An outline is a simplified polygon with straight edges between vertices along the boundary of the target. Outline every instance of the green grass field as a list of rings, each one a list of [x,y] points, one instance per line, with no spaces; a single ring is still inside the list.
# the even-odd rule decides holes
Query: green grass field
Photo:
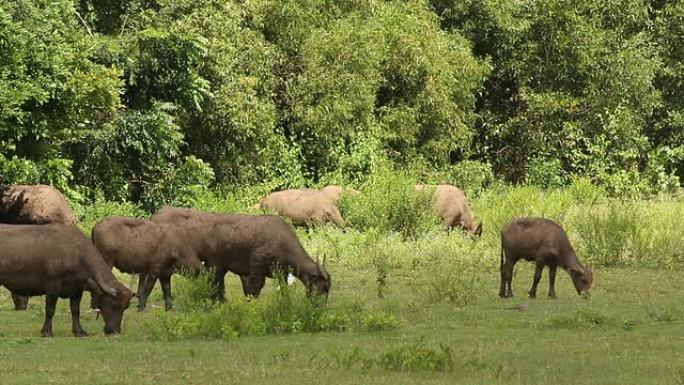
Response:
[[[0,384],[246,384],[416,384],[684,384],[684,264],[684,205],[680,198],[648,201],[593,200],[576,189],[546,192],[528,187],[486,192],[473,202],[478,218],[486,224],[483,237],[473,242],[433,224],[407,240],[387,227],[407,228],[424,219],[406,195],[388,197],[381,189],[360,195],[366,200],[355,204],[357,223],[379,224],[360,231],[352,226],[346,231],[325,227],[311,232],[296,230],[311,256],[326,257],[333,287],[326,308],[311,307],[299,282],[284,296],[269,279],[260,299],[244,301],[237,277],[227,275],[229,305],[205,310],[193,305],[199,282],[174,275],[175,310],[165,314],[158,284],[151,298],[151,308],[140,314],[133,305],[125,314],[122,335],[107,338],[102,334],[103,323],[86,309],[89,297],[84,295],[82,321],[90,337],[72,338],[68,301],[60,300],[54,326],[55,338],[40,338],[45,299],[33,298],[28,312],[15,312],[6,289],[0,289]],[[536,300],[527,300],[534,265],[518,263],[513,281],[514,299],[499,299],[499,230],[508,219],[522,215],[544,215],[562,222],[581,259],[594,268],[594,284],[589,298],[578,297],[566,272],[559,272],[556,289],[559,300],[546,299],[547,271],[543,277]],[[131,212],[131,207],[99,203],[82,214],[84,231],[106,215]],[[248,210],[250,201],[224,208],[218,199],[207,208],[217,211]],[[393,213],[398,206],[412,215],[381,218],[383,207]],[[119,275],[123,284],[129,284],[129,276]],[[524,311],[509,308],[527,303]]]
[[[415,277],[400,259],[419,258],[424,245],[417,241],[403,246],[415,252],[389,262],[383,299],[377,296],[377,272],[369,262],[344,260],[355,256],[342,252],[328,262],[335,284],[328,304],[332,309],[350,302],[394,315],[398,321],[396,327],[383,331],[353,331],[247,336],[229,340],[192,338],[171,340],[155,337],[149,327],[158,321],[162,306],[158,286],[152,300],[153,308],[141,314],[134,309],[126,311],[122,335],[108,338],[102,335],[102,322],[87,310],[83,315],[84,326],[92,335],[86,338],[71,338],[68,301],[61,301],[55,320],[55,337],[48,339],[38,336],[43,318],[43,298],[34,298],[28,312],[14,312],[6,290],[0,294],[0,384],[129,384],[152,383],[177,384],[275,383],[286,384],[317,383],[356,384],[434,383],[517,384],[543,383],[566,384],[624,384],[629,383],[676,384],[684,382],[684,283],[680,271],[639,268],[596,268],[594,288],[589,299],[577,297],[565,272],[557,280],[559,300],[546,300],[546,274],[537,300],[526,300],[533,270],[531,264],[518,264],[513,284],[516,297],[512,300],[498,299],[498,256],[495,252],[481,260],[481,292],[473,293],[465,307],[454,301],[430,299],[412,281],[434,277]],[[302,236],[309,249],[321,249],[321,243],[335,233],[340,239],[356,236],[330,230]],[[458,234],[436,236],[435,244],[465,244]],[[466,247],[495,251],[493,235]],[[233,297],[242,296],[236,277],[229,278],[228,294]],[[530,305],[526,311],[508,309],[524,302]],[[264,296],[274,295],[273,282],[268,282]],[[173,313],[181,314],[185,311],[178,307]]]

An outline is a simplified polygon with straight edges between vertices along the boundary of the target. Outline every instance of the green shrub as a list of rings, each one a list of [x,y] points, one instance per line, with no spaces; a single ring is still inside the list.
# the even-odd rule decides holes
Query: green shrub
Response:
[[[498,234],[506,223],[515,217],[535,216],[553,219],[563,225],[570,209],[573,204],[573,195],[566,189],[544,190],[538,187],[530,186],[520,187],[500,186],[484,192],[478,200],[473,202],[474,211],[484,224],[490,234]]]
[[[628,263],[628,258],[634,257],[630,252],[630,243],[639,225],[639,221],[637,209],[632,202],[623,202],[611,201],[605,204],[593,206],[579,215],[580,220],[576,229],[580,236],[583,253],[592,264],[608,266],[614,266]]]
[[[473,245],[472,241],[444,236],[441,238],[425,240],[425,244],[415,245],[420,251],[411,263],[410,278],[410,286],[425,299],[431,302],[448,301],[459,307],[470,305],[483,296],[486,291],[486,266],[493,265],[481,257],[488,258],[482,245]],[[495,274],[491,270],[489,274]]]
[[[110,216],[124,216],[142,218],[148,214],[139,206],[130,202],[116,202],[97,199],[94,203],[85,205],[75,204],[71,203],[75,212],[80,219],[80,228],[89,234],[96,223]]]
[[[433,194],[429,191],[416,192],[414,188],[415,181],[404,172],[384,169],[375,174],[365,183],[360,188],[361,194],[344,194],[340,202],[341,209],[348,225],[359,230],[377,229],[385,233],[397,233],[406,239],[415,239],[433,229],[437,221],[433,208]]]
[[[213,306],[211,297],[214,292],[215,288],[211,271],[203,271],[196,275],[189,275],[185,274],[174,277],[173,287],[174,289],[174,306],[178,309],[185,312],[196,311],[209,311]]]
[[[605,315],[592,309],[586,308],[572,310],[569,314],[564,314],[558,315],[550,319],[548,325],[554,328],[585,328],[600,327],[608,325],[612,321]]]
[[[592,263],[607,266],[630,265],[642,265],[671,268],[681,263],[684,258],[684,251],[681,247],[681,234],[684,229],[684,206],[675,202],[647,202],[636,200],[622,201],[610,200],[602,204],[593,205],[579,212],[575,219],[575,230],[579,236],[581,253]]]
[[[269,334],[285,334],[307,332],[343,331],[351,329],[372,331],[387,330],[396,327],[398,323],[395,317],[387,313],[365,310],[357,304],[341,304],[334,308],[329,308],[322,297],[308,298],[301,285],[288,286],[282,283],[277,290],[265,292],[257,299],[248,299],[241,296],[236,296],[221,304],[212,304],[207,298],[212,289],[209,274],[201,274],[195,277],[185,277],[177,280],[176,301],[178,312],[157,312],[149,324],[153,338],[166,340],[195,338],[232,339],[239,337]]]
[[[382,352],[374,353],[357,347],[344,351],[332,351],[312,358],[312,363],[328,368],[338,368],[349,370],[357,367],[364,371],[375,367],[387,371],[402,371],[407,372],[422,371],[449,372],[454,370],[456,363],[453,350],[444,344],[428,345],[422,337],[414,341],[403,341],[398,344],[393,344],[385,348]]]
[[[574,202],[579,204],[594,203],[598,201],[601,198],[605,196],[605,191],[603,188],[592,183],[591,179],[584,177],[580,177],[574,174],[571,178],[571,183],[568,189],[573,198]]]
[[[402,343],[398,345],[389,347],[383,352],[379,361],[379,366],[386,370],[395,371],[415,371],[419,370],[434,371],[450,371],[454,369],[455,361],[452,349],[445,345],[439,344],[437,348],[432,347],[426,344],[423,339],[420,339],[413,343]]]

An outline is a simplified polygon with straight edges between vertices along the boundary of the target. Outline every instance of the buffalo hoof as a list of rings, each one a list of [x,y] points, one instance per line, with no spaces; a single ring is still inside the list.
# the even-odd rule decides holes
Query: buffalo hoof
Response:
[[[536,293],[529,293],[528,297],[531,299],[535,299],[536,297]]]
[[[557,299],[556,295],[554,294],[550,294],[548,295],[549,299]]]
[[[74,336],[77,337],[87,337],[88,335],[88,334],[85,330],[81,329],[79,330],[73,331]]]
[[[42,337],[53,337],[53,333],[52,330],[43,330],[41,333]]]

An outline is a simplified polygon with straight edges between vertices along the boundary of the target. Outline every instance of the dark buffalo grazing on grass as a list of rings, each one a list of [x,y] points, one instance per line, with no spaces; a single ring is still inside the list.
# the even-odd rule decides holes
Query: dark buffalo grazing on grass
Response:
[[[206,237],[205,259],[207,267],[215,269],[216,299],[223,301],[225,297],[224,276],[228,270],[243,277],[243,291],[246,296],[258,296],[265,283],[265,277],[273,278],[276,272],[291,272],[306,285],[308,293],[327,295],[331,285],[330,276],[322,265],[312,259],[303,248],[291,226],[281,218],[273,215],[252,215],[224,214],[212,224]]]
[[[551,220],[542,218],[517,218],[509,222],[503,229],[501,235],[501,255],[500,268],[501,276],[500,297],[513,297],[511,283],[514,266],[518,260],[522,259],[535,262],[536,266],[532,287],[529,292],[529,298],[535,298],[538,284],[540,280],[544,266],[549,266],[549,297],[556,298],[554,285],[558,265],[568,272],[578,293],[582,294],[588,292],[593,280],[593,273],[581,264],[565,232],[558,224]]]
[[[17,224],[45,224],[52,223],[74,225],[78,223],[77,218],[71,209],[65,197],[57,189],[46,185],[14,185],[0,188],[0,223]],[[26,310],[29,298],[12,293],[12,298],[15,305],[15,310]]]
[[[95,225],[92,231],[92,240],[109,266],[113,266],[125,273],[140,274],[145,279],[140,279],[138,292],[139,304],[139,310],[144,310],[148,297],[157,279],[161,282],[166,311],[172,308],[171,298],[171,277],[174,271],[184,270],[196,273],[202,269],[202,264],[199,258],[187,240],[184,232],[177,228],[166,224],[158,224],[149,220],[121,217],[109,217]]]
[[[31,296],[46,295],[46,316],[42,332],[42,336],[52,336],[52,322],[58,298],[70,298],[73,334],[77,336],[87,335],[80,324],[80,300],[85,289],[98,299],[105,324],[103,331],[107,334],[120,332],[123,312],[129,306],[132,293],[115,278],[107,264],[88,238],[78,228],[68,225],[48,224],[46,225],[0,225],[0,284],[20,295]]]
[[[480,237],[482,233],[482,224],[475,224],[474,216],[464,192],[460,189],[454,186],[445,184],[435,186],[419,184],[415,186],[416,191],[421,191],[434,189],[435,199],[435,209],[439,217],[447,228],[450,230],[456,227],[461,227],[471,236],[476,237]]]
[[[217,290],[214,297],[221,300],[225,298],[224,278],[228,270],[240,276],[244,294],[257,296],[264,284],[266,276],[273,277],[273,265],[281,272],[291,272],[305,283],[309,292],[327,293],[330,287],[329,275],[321,265],[311,259],[301,245],[291,226],[281,218],[270,215],[215,214],[194,209],[176,208],[166,206],[156,213],[149,219],[158,223],[170,223],[182,229],[188,236],[188,242],[204,262],[207,267],[216,269],[214,278]]]

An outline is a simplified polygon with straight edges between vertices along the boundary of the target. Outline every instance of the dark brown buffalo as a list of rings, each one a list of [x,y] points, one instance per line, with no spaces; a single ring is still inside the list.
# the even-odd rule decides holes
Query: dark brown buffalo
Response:
[[[207,212],[195,209],[164,206],[149,218],[151,221],[161,224],[167,224],[173,226],[180,231],[189,235],[186,240],[190,246],[202,261],[206,262],[206,238],[211,226],[216,220],[221,218],[221,214]],[[246,277],[240,276],[243,287],[243,292],[246,284]],[[140,281],[144,281],[145,276],[141,274]]]
[[[58,298],[70,298],[73,334],[77,336],[87,335],[80,324],[80,301],[84,290],[88,290],[98,299],[105,324],[104,332],[108,334],[120,332],[123,313],[129,305],[132,294],[128,289],[116,280],[109,267],[87,237],[74,226],[56,224],[46,225],[0,225],[0,284],[18,294],[28,296],[46,295],[46,316],[42,332],[42,336],[52,336],[52,322]]]
[[[19,224],[44,224],[53,223],[74,225],[79,222],[62,193],[53,187],[45,185],[12,185],[0,189],[0,223]],[[26,310],[29,298],[12,293],[12,298],[15,305],[15,310]]]
[[[252,215],[224,214],[214,222],[206,235],[203,253],[207,267],[215,269],[216,298],[223,301],[225,297],[224,276],[228,270],[243,277],[243,291],[246,296],[258,296],[265,283],[265,277],[273,278],[276,271],[291,272],[306,285],[308,293],[327,295],[331,285],[330,276],[325,269],[307,254],[290,225],[281,218],[273,215]]]
[[[558,224],[551,220],[542,218],[518,218],[509,222],[501,232],[501,259],[500,264],[501,278],[500,297],[513,297],[511,283],[514,266],[518,260],[522,259],[535,262],[536,266],[532,287],[529,292],[529,298],[535,298],[538,284],[540,280],[544,266],[549,266],[549,297],[556,298],[554,287],[557,267],[559,266],[568,272],[578,293],[582,294],[588,292],[593,280],[592,272],[583,266],[577,257],[564,230]]]
[[[180,227],[188,234],[189,242],[206,265],[215,269],[216,298],[221,300],[225,298],[224,276],[229,271],[241,276],[244,295],[258,295],[265,282],[265,277],[273,277],[272,267],[275,264],[279,270],[285,272],[291,268],[296,277],[303,281],[310,292],[314,290],[320,293],[327,293],[330,287],[330,278],[324,268],[310,258],[301,245],[291,226],[282,219],[271,215],[255,215],[217,214],[204,212],[199,210],[169,207],[164,207],[149,219],[159,223],[170,223]]]
[[[159,279],[163,292],[166,311],[172,308],[171,297],[171,277],[174,271],[183,270],[198,273],[203,267],[201,261],[186,239],[185,233],[168,224],[158,224],[149,220],[121,217],[109,217],[95,225],[92,231],[92,241],[110,267],[115,267],[122,272],[140,275],[145,278],[139,280],[138,296],[139,300],[138,306],[141,311],[146,307],[147,299],[155,283]]]

